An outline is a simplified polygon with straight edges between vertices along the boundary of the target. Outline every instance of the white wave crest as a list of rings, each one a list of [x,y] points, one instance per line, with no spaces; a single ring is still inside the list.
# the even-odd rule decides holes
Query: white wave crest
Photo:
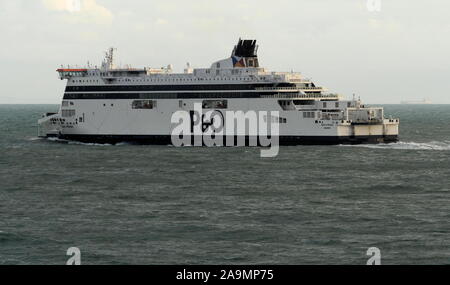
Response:
[[[437,141],[432,141],[430,142],[421,142],[423,143],[415,142],[401,142],[385,144],[372,144],[350,145],[344,145],[342,146],[362,147],[366,148],[383,149],[407,150],[429,150],[446,151],[450,151],[450,141],[445,141],[441,142]]]
[[[38,141],[43,139],[44,138],[36,137],[31,137],[27,139],[29,140],[27,141]]]
[[[46,137],[48,138],[44,138],[49,141],[60,142],[67,142],[66,140],[60,139],[56,137]]]
[[[75,141],[67,141],[68,144],[75,145],[93,146],[113,146],[112,144],[108,144],[92,143],[86,143]]]
[[[108,144],[92,143],[85,143],[77,141],[66,140],[54,137],[48,137],[50,138],[45,138],[49,141],[55,142],[68,144],[75,145],[95,146],[112,146],[112,144]],[[116,145],[120,145],[122,144],[118,144]]]

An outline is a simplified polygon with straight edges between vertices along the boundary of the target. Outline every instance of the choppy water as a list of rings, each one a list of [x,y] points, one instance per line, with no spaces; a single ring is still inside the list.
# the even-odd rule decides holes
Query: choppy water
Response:
[[[450,106],[386,106],[386,113],[401,117],[401,143],[387,145],[282,147],[276,159],[261,159],[257,148],[179,148],[160,146],[63,144],[36,138],[36,121],[43,112],[57,110],[55,105],[0,105],[0,264],[64,264],[68,258],[65,254],[68,247],[77,246],[82,251],[82,264],[244,264],[366,264],[366,250],[373,245],[381,249],[382,264],[450,264]]]

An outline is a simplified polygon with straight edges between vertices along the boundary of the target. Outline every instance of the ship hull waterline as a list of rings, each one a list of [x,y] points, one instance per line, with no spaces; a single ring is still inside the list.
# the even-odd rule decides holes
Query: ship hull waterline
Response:
[[[279,145],[283,146],[296,145],[344,145],[367,144],[394,143],[398,142],[398,135],[370,135],[368,136],[279,136],[278,141]],[[172,145],[172,136],[168,135],[103,135],[62,134],[58,135],[48,135],[47,138],[56,138],[63,141],[73,141],[85,143],[110,144],[125,143],[147,145]],[[250,138],[249,136],[241,137],[234,136],[233,138],[222,137],[216,141],[223,142],[217,146],[236,146],[240,142],[246,141],[244,146],[253,146],[252,142],[256,142],[257,146],[265,146],[261,144],[258,138]],[[191,137],[191,141],[190,145],[195,146],[199,146],[197,142],[203,142],[204,137],[197,138]],[[276,142],[276,138],[269,138],[272,142]],[[204,143],[200,145],[205,147]],[[234,143],[227,143],[229,141]]]

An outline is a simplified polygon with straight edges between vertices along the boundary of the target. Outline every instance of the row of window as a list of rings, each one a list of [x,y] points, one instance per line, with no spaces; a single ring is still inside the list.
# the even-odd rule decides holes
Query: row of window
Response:
[[[254,92],[207,92],[203,93],[64,93],[64,100],[87,99],[152,99],[181,99],[224,98],[264,98],[261,94]],[[264,96],[267,96],[269,94],[273,94],[273,92]]]
[[[303,118],[315,118],[315,112],[310,112],[306,111],[308,112],[303,112]]]
[[[202,104],[202,108],[207,109],[227,109],[228,107],[228,101],[226,100],[203,100]],[[132,103],[132,109],[153,109],[157,107],[157,101],[153,100],[134,100]],[[179,101],[180,108],[184,106],[183,101]]]
[[[237,77],[233,78],[221,77],[212,77],[208,78],[204,77],[206,78],[188,78],[160,79],[132,79],[134,80],[128,79],[118,79],[117,82],[183,82],[204,81],[209,81],[213,80],[218,81],[222,80],[223,81],[229,81],[227,80],[234,81],[240,80],[243,81],[251,81],[252,79],[253,78],[245,77]],[[89,80],[83,79],[85,80],[72,80],[72,82],[79,83],[96,83],[101,82],[97,79]],[[265,80],[264,78],[260,78],[260,79]]]
[[[62,110],[62,117],[71,117],[75,116],[75,110],[71,109],[67,109],[69,110]]]
[[[67,86],[65,92],[78,91],[89,91],[93,92],[98,91],[172,91],[185,91],[208,90],[214,91],[227,90],[234,90],[238,91],[245,90],[257,90],[257,88],[268,88],[266,87],[274,88],[291,87],[295,88],[294,84],[286,83],[275,84],[271,83],[246,83],[242,84],[197,84],[175,85],[111,85],[89,86]]]
[[[70,76],[70,77],[74,76],[79,77],[83,76],[86,74],[83,72],[75,72],[71,71],[69,72],[65,71],[61,71],[59,72],[61,76],[65,77],[66,76]]]
[[[335,102],[334,106],[335,108],[339,108],[340,104],[339,102]],[[327,106],[330,106],[326,103],[328,102],[323,102],[323,108],[327,108]],[[350,107],[351,106],[351,102],[347,102],[347,107]],[[329,102],[330,104],[333,102]]]
[[[152,109],[156,108],[157,104],[157,102],[153,100],[134,100],[132,103],[132,109]]]
[[[72,80],[72,82],[85,83],[93,83],[97,82],[98,84],[99,80]]]
[[[327,102],[323,102],[323,108],[327,108],[327,104],[328,106]],[[339,108],[339,102],[335,102],[335,108]]]
[[[287,106],[291,105],[291,102],[293,101],[286,101],[280,100],[279,102],[281,106]]]
[[[226,100],[203,100],[202,104],[202,108],[205,109],[227,109],[228,107],[228,101]]]
[[[278,122],[279,124],[283,124],[287,123],[287,119],[286,118],[271,116],[270,115],[271,123],[275,123]],[[267,123],[267,115],[264,115],[264,122]]]

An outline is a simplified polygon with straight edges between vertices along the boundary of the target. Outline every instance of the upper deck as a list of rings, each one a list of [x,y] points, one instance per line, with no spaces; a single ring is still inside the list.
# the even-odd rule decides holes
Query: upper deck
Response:
[[[131,91],[152,91],[154,86],[174,86],[170,89],[189,91],[194,90],[238,90],[242,89],[263,90],[268,90],[284,92],[298,92],[302,94],[312,94],[319,95],[327,89],[317,86],[309,79],[303,77],[300,73],[288,72],[272,72],[260,67],[257,51],[256,41],[239,40],[230,57],[213,63],[209,68],[192,68],[188,63],[183,73],[174,73],[171,65],[160,68],[143,67],[145,68],[117,67],[114,62],[114,48],[109,49],[100,67],[72,68],[61,68],[57,70],[61,79],[68,79],[66,92]],[[211,89],[205,86],[214,86]]]

